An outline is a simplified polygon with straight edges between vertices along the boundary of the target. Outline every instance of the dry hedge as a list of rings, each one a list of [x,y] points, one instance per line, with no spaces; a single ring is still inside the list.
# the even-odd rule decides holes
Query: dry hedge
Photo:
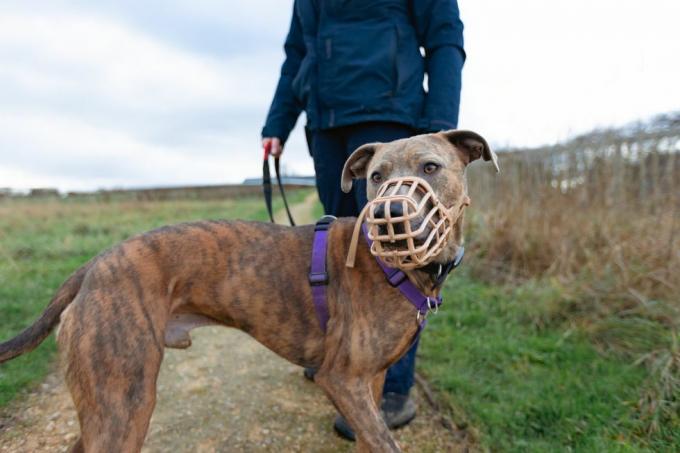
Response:
[[[619,129],[599,130],[575,138],[563,144],[535,149],[518,149],[499,152],[501,175],[496,175],[483,166],[470,167],[470,193],[475,207],[469,228],[471,264],[476,276],[497,283],[516,283],[531,280],[548,280],[560,288],[560,300],[551,308],[553,321],[581,324],[601,350],[626,355],[648,366],[652,376],[649,388],[639,403],[640,413],[649,419],[648,429],[653,429],[661,415],[678,418],[680,407],[680,353],[676,334],[680,323],[680,111]]]

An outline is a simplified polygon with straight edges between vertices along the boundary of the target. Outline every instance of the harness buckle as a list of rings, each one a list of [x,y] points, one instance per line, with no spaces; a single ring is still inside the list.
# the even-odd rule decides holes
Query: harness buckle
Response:
[[[321,231],[327,231],[330,227],[331,224],[337,219],[335,216],[329,215],[325,215],[320,219],[316,222],[314,232]]]
[[[327,272],[320,273],[311,273],[308,275],[308,279],[311,286],[324,286],[328,285],[329,281],[329,277]]]
[[[407,279],[406,274],[402,271],[398,269],[395,269],[387,275],[387,279],[391,286],[393,287],[397,287]]]

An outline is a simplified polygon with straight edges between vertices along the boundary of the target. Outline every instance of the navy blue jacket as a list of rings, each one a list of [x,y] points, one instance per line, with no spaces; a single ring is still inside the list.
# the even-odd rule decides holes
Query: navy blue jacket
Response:
[[[278,137],[285,142],[303,109],[307,112],[308,128],[323,129],[369,121],[391,121],[409,125],[421,131],[435,131],[457,127],[461,82],[461,72],[465,56],[463,48],[463,28],[456,0],[295,0],[292,21],[284,47],[286,55],[279,81],[262,133],[262,137]],[[428,75],[428,93],[423,88],[424,74]],[[420,51],[421,46],[425,52],[424,58]]]

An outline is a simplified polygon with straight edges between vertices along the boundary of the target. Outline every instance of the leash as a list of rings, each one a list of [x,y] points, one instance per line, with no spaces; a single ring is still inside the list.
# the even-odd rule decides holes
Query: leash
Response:
[[[272,205],[272,191],[269,161],[269,157],[271,150],[271,143],[269,143],[264,147],[263,170],[263,189],[266,206],[271,222],[275,224]],[[287,215],[291,226],[295,226],[295,224],[286,199],[285,193],[280,174],[280,161],[279,157],[274,157],[274,166],[279,189],[282,197]]]

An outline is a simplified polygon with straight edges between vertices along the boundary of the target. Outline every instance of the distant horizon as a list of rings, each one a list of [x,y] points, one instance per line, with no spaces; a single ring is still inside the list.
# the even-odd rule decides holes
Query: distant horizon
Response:
[[[192,188],[248,185],[247,180],[261,180],[262,174],[245,177],[239,180],[216,182],[191,182],[179,184],[157,185],[158,184],[100,187],[89,189],[74,190],[64,189],[58,187],[42,186],[23,188],[16,188],[0,185],[0,193],[7,190],[13,195],[24,195],[33,190],[44,190],[48,191],[55,190],[62,195],[69,193],[80,194],[96,194],[97,192],[122,191],[167,190],[187,188]],[[598,127],[573,134],[563,140],[530,147],[505,147],[495,148],[493,144],[489,144],[496,152],[521,151],[529,151],[564,145],[585,135],[610,130],[621,132],[643,125],[651,125],[661,118],[669,116],[680,118],[680,110],[659,113],[622,124]],[[282,164],[282,178],[315,178],[314,174],[302,174],[291,171]],[[281,161],[285,161],[285,154]]]

